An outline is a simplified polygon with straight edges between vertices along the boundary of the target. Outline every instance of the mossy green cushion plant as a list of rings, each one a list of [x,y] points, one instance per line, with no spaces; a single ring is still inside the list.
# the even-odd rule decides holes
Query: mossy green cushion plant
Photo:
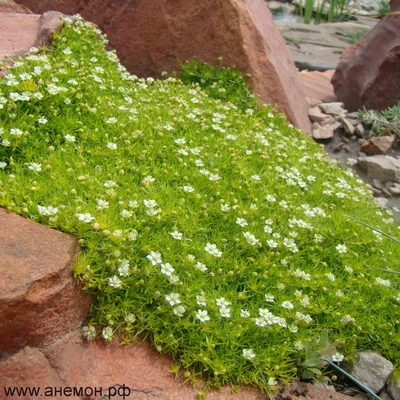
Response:
[[[400,287],[397,278],[364,265],[398,268],[399,246],[345,216],[351,215],[395,236],[399,232],[389,213],[376,208],[366,187],[327,158],[322,149],[266,107],[243,110],[229,102],[211,98],[198,85],[187,86],[174,77],[165,80],[139,79],[127,73],[113,52],[104,51],[105,40],[95,28],[81,21],[67,20],[63,30],[54,37],[54,48],[38,53],[34,49],[0,80],[0,205],[40,223],[77,235],[83,250],[76,264],[76,273],[95,300],[84,333],[89,340],[101,335],[108,342],[119,333],[126,342],[148,335],[159,351],[169,353],[184,367],[205,374],[213,384],[246,382],[264,387],[264,379],[271,386],[296,376],[296,359],[304,357],[304,342],[328,331],[339,352],[350,359],[358,348],[376,349],[399,366]]]

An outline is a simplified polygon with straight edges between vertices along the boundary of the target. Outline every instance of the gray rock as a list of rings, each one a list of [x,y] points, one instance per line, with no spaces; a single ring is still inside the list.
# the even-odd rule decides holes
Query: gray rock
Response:
[[[392,194],[388,189],[384,188],[383,187],[382,191],[386,198],[387,197],[391,197],[392,195]]]
[[[342,142],[341,142],[337,144],[333,149],[334,152],[340,152],[343,148],[346,145]]]
[[[346,117],[348,120],[354,127],[358,125],[358,123],[359,125],[361,121],[357,120],[359,119],[353,119],[348,117],[348,114]]]
[[[379,396],[381,399],[382,400],[396,400],[395,398],[391,399],[393,398],[385,391],[382,391],[379,395]],[[399,396],[398,399],[400,399]]]
[[[371,188],[371,189],[374,194],[374,195],[379,196],[382,194],[382,190],[380,189],[374,188],[375,187]]]
[[[334,116],[338,116],[342,114],[344,111],[343,106],[344,108],[344,104],[341,102],[335,102],[333,103],[323,103],[319,105],[320,109],[326,114]]]
[[[318,380],[314,380],[313,382],[313,386],[324,389],[328,391],[332,391],[334,392],[336,391],[334,387],[335,386],[330,385],[329,383],[320,381]]]
[[[381,181],[377,179],[373,179],[372,183],[375,188],[382,190],[384,187],[384,183]]]
[[[354,127],[348,119],[344,118],[342,118],[341,121],[344,129],[349,135],[353,135],[355,131],[355,129]]]
[[[357,136],[356,135],[352,135],[351,138],[352,141],[356,141],[357,140]]]
[[[363,125],[360,123],[355,126],[355,133],[358,137],[363,138],[364,136],[365,131]]]
[[[400,160],[389,156],[383,155],[376,155],[369,157],[359,157],[358,160],[359,164],[362,168],[366,170],[369,177],[374,179],[378,179],[384,182],[391,181],[400,182]]]
[[[400,379],[390,379],[387,385],[386,390],[393,400],[397,400],[400,399]]]
[[[392,186],[394,187],[390,187],[389,190],[392,195],[396,196],[400,196],[400,188],[398,187]],[[399,398],[400,400],[400,397]]]
[[[358,161],[356,159],[350,158],[347,161],[348,165],[351,167],[355,166],[356,164],[357,166]]]
[[[365,139],[363,138],[359,138],[358,141],[359,144],[362,145],[365,143]]]
[[[317,140],[323,140],[332,139],[334,135],[334,130],[332,125],[326,125],[322,126],[318,125],[315,129],[313,124],[313,129],[312,134],[313,138]]]
[[[385,208],[387,206],[388,200],[387,198],[377,197],[378,198],[374,198],[373,201],[381,208]]]
[[[383,357],[380,353],[373,351],[364,351],[359,353],[354,363],[352,364],[345,364],[344,369],[350,373],[355,378],[371,390],[376,393],[380,392],[384,387],[389,378],[393,372],[393,367],[392,363]]]
[[[316,106],[309,109],[308,114],[312,122],[322,123],[323,122],[329,118],[331,119],[333,117],[328,116],[328,115],[321,112],[320,108]]]
[[[352,113],[348,113],[347,116],[349,119],[358,119],[358,112],[350,112]]]

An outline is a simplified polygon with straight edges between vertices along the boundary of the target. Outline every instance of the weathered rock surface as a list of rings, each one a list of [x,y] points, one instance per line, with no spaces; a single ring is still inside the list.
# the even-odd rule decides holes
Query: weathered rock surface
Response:
[[[103,395],[107,394],[108,389],[125,384],[131,391],[129,399],[193,400],[198,399],[197,393],[201,389],[201,385],[195,388],[188,384],[183,383],[184,379],[181,375],[175,376],[170,372],[172,361],[168,356],[159,354],[148,342],[144,342],[130,346],[122,346],[116,341],[106,344],[100,341],[87,342],[83,340],[80,332],[76,331],[68,335],[51,345],[40,349],[32,349],[28,347],[9,357],[0,360],[0,375],[5,386],[78,387],[103,389]],[[347,396],[308,384],[302,383],[295,384],[283,387],[282,398],[318,400],[341,400],[352,399]],[[260,400],[265,399],[265,394],[253,387],[241,387],[239,393],[234,393],[228,385],[218,391],[214,390],[207,394],[207,399],[214,400]],[[57,395],[57,399],[64,398]]]
[[[69,235],[53,230],[0,209],[0,333],[0,353],[20,348],[26,345],[33,346],[47,344],[69,331],[75,330],[87,314],[89,309],[90,300],[76,284],[73,275],[73,263],[78,251],[76,239]]]
[[[16,4],[13,0],[0,0],[0,13],[15,13],[30,14],[31,12],[27,7],[20,5]]]
[[[343,365],[344,369],[350,373],[355,378],[371,390],[376,393],[380,392],[384,387],[389,378],[393,372],[393,367],[392,363],[383,357],[380,353],[373,351],[364,351],[359,353],[354,363],[350,365]]]
[[[319,105],[319,106],[323,112],[329,115],[336,116],[340,116],[344,113],[344,109],[343,108],[344,104],[341,102],[334,102],[332,103],[323,103]]]
[[[368,140],[361,146],[360,151],[361,151],[368,155],[383,155],[387,153],[390,149],[395,141],[395,136],[382,136],[380,137],[374,137]]]
[[[22,9],[17,12],[7,12],[7,8],[2,11],[0,0],[0,62],[7,61],[4,56],[6,55],[13,58],[23,55],[32,47],[39,47],[50,44],[54,33],[59,29],[62,23],[60,16],[61,14],[57,12],[47,12],[41,16],[29,13],[27,9],[28,14],[22,12],[25,7],[14,4]]]
[[[322,126],[318,124],[317,123],[315,128],[313,124],[313,128],[312,135],[315,140],[328,140],[333,138],[334,134],[334,130],[332,125],[328,125]]]
[[[38,13],[53,9],[68,14],[80,13],[87,20],[96,23],[108,36],[111,47],[116,49],[122,63],[130,72],[140,76],[158,76],[164,71],[177,70],[182,63],[196,56],[200,61],[218,65],[218,58],[223,56],[223,64],[229,66],[236,65],[242,72],[251,74],[250,82],[254,91],[259,94],[264,103],[277,104],[291,122],[304,131],[309,132],[311,127],[307,115],[308,106],[298,80],[294,64],[283,39],[264,0],[204,0],[200,2],[157,0],[117,0],[111,3],[105,0],[94,2],[71,0],[63,2],[55,2],[51,0],[18,0]]]
[[[387,393],[390,395],[393,400],[400,399],[400,379],[391,379],[388,383],[386,389]]]
[[[320,103],[336,102],[337,99],[333,91],[333,87],[330,81],[333,75],[334,70],[328,70],[323,72],[317,71],[302,71],[298,73],[298,77],[300,81],[301,87],[307,98],[320,100],[319,104]]]
[[[354,111],[364,106],[372,109],[381,110],[394,105],[400,101],[400,41],[399,16],[388,14],[377,25],[356,43],[348,48],[343,54],[332,80],[336,96],[341,100],[350,111]],[[400,12],[400,0],[391,0],[390,5],[390,12]]]
[[[375,155],[377,156],[365,157],[359,157],[358,162],[361,167],[366,170],[369,177],[373,179],[378,179],[384,182],[391,181],[400,182],[400,160],[389,156],[381,155]]]

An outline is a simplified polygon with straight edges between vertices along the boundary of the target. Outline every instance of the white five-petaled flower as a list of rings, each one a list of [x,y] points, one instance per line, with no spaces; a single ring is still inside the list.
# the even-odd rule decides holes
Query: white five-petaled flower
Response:
[[[33,171],[36,172],[40,172],[41,170],[41,164],[36,163],[32,163],[28,165],[28,169]]]
[[[220,207],[222,212],[228,212],[231,208],[231,206],[227,203],[225,204],[221,204]]]
[[[243,349],[242,355],[245,359],[250,360],[254,359],[256,356],[256,355],[253,350],[254,349]]]
[[[245,318],[245,319],[250,317],[250,315],[249,311],[242,309],[240,311],[240,316],[241,318]]]
[[[103,339],[107,341],[111,341],[113,337],[113,331],[111,327],[109,326],[105,327],[102,332]]]
[[[335,362],[339,362],[338,363],[343,361],[344,359],[344,355],[338,352],[336,353],[332,356],[332,360]]]
[[[265,294],[265,301],[267,302],[274,303],[275,299],[275,297],[273,295],[269,294]]]
[[[210,320],[210,316],[209,318],[207,310],[198,310],[196,313],[196,318],[200,320],[201,322],[205,322]]]
[[[147,257],[146,257],[151,263],[154,266],[162,263],[161,254],[158,252],[151,251]]]
[[[166,301],[172,306],[177,305],[181,303],[180,298],[179,299],[180,295],[177,293],[171,293],[165,297]]]
[[[281,306],[284,308],[289,309],[293,309],[294,307],[294,305],[289,301],[285,301],[283,302],[282,302]]]
[[[242,218],[237,218],[236,223],[237,224],[241,226],[242,227],[246,227],[248,225],[248,221],[247,223],[246,219]]]
[[[381,278],[377,277],[375,281],[376,281],[376,283],[383,286],[390,287],[391,285],[391,281],[389,280],[385,280]]]
[[[175,271],[173,267],[168,263],[164,263],[166,264],[161,264],[161,272],[165,275],[169,277],[171,277]]]
[[[89,223],[93,220],[94,220],[94,217],[89,213],[84,213],[80,214],[77,214],[77,216],[78,220],[82,222]]]
[[[63,137],[67,140],[65,141],[71,142],[71,143],[76,141],[76,140],[75,136],[68,134],[67,134]]]
[[[198,262],[195,264],[195,268],[202,272],[206,272],[208,270],[207,266],[204,263]]]
[[[108,279],[109,286],[113,287],[114,288],[120,288],[122,284],[122,281],[117,277],[119,276],[114,275],[114,276]]]
[[[121,212],[121,216],[124,218],[128,218],[132,217],[133,213],[128,210],[124,209]]]
[[[105,200],[99,199],[97,201],[97,209],[101,210],[102,209],[107,209],[109,206],[109,202]]]
[[[112,150],[116,150],[117,149],[117,145],[116,143],[108,142],[106,146],[108,148]]]
[[[207,244],[204,249],[207,253],[215,257],[219,258],[222,256],[222,252],[218,250],[216,245],[214,244],[207,243]]]
[[[180,306],[176,307],[173,309],[173,313],[177,316],[182,317],[184,314],[186,310],[181,304]]]
[[[336,247],[336,250],[341,254],[347,253],[347,248],[346,246],[342,244],[338,244]]]
[[[257,239],[254,235],[249,232],[244,232],[243,235],[247,243],[252,246],[255,246],[260,243],[259,239]]]
[[[169,233],[174,239],[178,240],[182,240],[183,234],[181,232],[177,231],[172,231],[174,232],[169,232]]]
[[[190,185],[187,185],[183,186],[183,191],[189,193],[195,192],[194,191],[195,189]]]
[[[49,121],[44,117],[42,116],[38,118],[38,123],[43,124],[45,124]]]
[[[157,207],[158,204],[157,203],[155,200],[144,200],[143,203],[145,206],[145,207],[149,208],[153,208]]]

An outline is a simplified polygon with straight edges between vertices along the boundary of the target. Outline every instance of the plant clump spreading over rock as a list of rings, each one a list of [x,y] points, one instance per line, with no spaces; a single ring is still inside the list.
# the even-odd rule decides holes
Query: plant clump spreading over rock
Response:
[[[108,342],[119,334],[126,343],[148,334],[158,351],[170,353],[183,367],[206,373],[212,383],[240,382],[273,386],[296,375],[296,361],[305,357],[304,343],[327,331],[335,351],[333,360],[351,359],[359,347],[375,349],[399,366],[398,334],[400,315],[400,286],[395,276],[372,268],[396,268],[400,250],[393,242],[346,217],[353,216],[395,236],[399,231],[389,211],[380,211],[371,201],[370,191],[349,171],[344,171],[326,156],[322,149],[266,106],[247,108],[217,97],[225,94],[223,81],[230,82],[228,69],[209,91],[197,84],[187,85],[173,76],[162,80],[140,79],[127,73],[114,52],[103,50],[107,42],[91,24],[66,18],[63,30],[54,37],[53,48],[40,52],[33,48],[25,58],[17,60],[0,81],[0,205],[35,221],[78,236],[82,251],[74,268],[86,291],[94,297],[90,318],[83,332],[87,340],[102,336]]]

